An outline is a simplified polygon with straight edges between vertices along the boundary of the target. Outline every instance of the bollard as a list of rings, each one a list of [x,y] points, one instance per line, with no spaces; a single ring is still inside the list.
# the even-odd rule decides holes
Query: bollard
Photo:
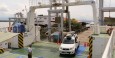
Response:
[[[92,53],[93,41],[93,37],[89,37],[89,57],[87,58],[92,58]]]
[[[23,37],[24,39],[23,34],[24,33],[20,33],[18,36],[18,46],[19,48],[23,48],[24,47],[23,44],[24,46],[23,41]]]
[[[2,48],[0,48],[0,54],[3,53],[4,53],[4,49]]]

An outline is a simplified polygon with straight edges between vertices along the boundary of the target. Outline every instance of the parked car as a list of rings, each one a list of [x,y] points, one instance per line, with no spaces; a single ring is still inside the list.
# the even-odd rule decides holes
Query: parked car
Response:
[[[79,46],[79,42],[77,41],[78,37],[77,34],[72,34],[74,35],[70,34],[67,34],[64,38],[59,48],[59,51],[60,55],[65,54],[71,54],[75,55],[77,53],[75,52]]]

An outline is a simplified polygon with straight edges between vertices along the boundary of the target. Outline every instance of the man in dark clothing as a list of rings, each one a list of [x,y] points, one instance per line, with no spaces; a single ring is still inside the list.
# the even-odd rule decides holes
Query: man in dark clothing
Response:
[[[32,58],[32,50],[31,45],[29,45],[28,50],[28,58]]]

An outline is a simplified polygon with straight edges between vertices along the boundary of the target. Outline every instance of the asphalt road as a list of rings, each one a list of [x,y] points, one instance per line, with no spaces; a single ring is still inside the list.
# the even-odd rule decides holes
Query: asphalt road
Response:
[[[82,32],[79,34],[78,35],[79,39],[77,40],[80,41],[80,44],[84,44],[86,41],[88,44],[89,40],[88,35],[89,37],[92,33],[93,35],[93,30],[94,29],[90,28],[89,29],[83,32]]]

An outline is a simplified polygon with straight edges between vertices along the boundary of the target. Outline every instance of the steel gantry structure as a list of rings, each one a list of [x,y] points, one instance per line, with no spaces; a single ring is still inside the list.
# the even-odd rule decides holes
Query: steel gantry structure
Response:
[[[109,7],[111,6],[107,7],[102,6],[104,5],[103,0],[99,0],[99,15],[100,25],[104,25],[104,12],[115,12],[115,7]]]
[[[56,16],[58,16],[58,13],[61,13],[61,29],[60,27],[61,30],[59,31],[63,32],[63,13],[65,12],[65,8],[63,7],[71,6],[87,5],[91,5],[93,10],[93,14],[94,24],[94,34],[99,34],[99,24],[97,16],[97,10],[95,1],[91,0],[76,0],[73,2],[68,2],[71,0],[59,0],[62,1],[58,3],[55,1],[59,1],[57,0],[47,0],[51,3],[50,4],[44,5],[40,4],[42,5],[34,6],[30,6],[30,9],[28,13],[27,14],[27,27],[29,31],[31,27],[34,26],[34,20],[36,17],[35,13],[34,13],[36,9],[44,8],[48,8],[51,10],[48,10],[49,16],[48,32],[50,32],[48,34],[50,37],[51,33],[51,22],[50,24],[51,18],[50,20],[51,13],[56,13]],[[70,19],[69,20],[69,29],[71,32],[71,24]],[[69,15],[70,17],[69,12],[68,10],[68,14],[67,12],[68,16],[68,19],[69,17],[70,18]],[[61,9],[57,9],[57,7],[62,7]],[[54,10],[52,9],[54,6]],[[63,33],[62,36],[63,38]]]

